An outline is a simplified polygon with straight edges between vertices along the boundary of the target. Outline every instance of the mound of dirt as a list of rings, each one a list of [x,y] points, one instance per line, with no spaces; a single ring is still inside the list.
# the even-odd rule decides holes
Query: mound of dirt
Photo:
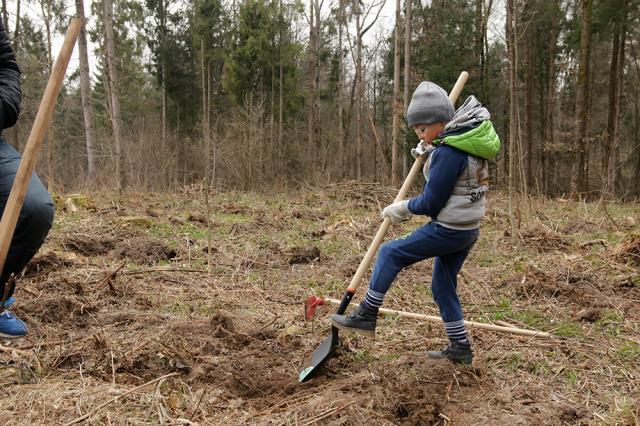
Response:
[[[571,242],[568,241],[560,235],[545,229],[539,228],[533,228],[531,229],[525,230],[520,234],[523,241],[526,245],[533,248],[537,251],[542,253],[555,250],[563,251],[567,249],[571,246]]]
[[[629,261],[637,265],[640,265],[640,234],[630,234],[625,237],[614,249],[614,255],[618,258],[624,261]]]
[[[320,249],[314,246],[310,246],[308,247],[295,247],[289,250],[289,258],[288,263],[291,264],[310,263],[315,260],[320,258]]]
[[[24,278],[31,278],[36,276],[43,272],[55,271],[64,268],[72,267],[75,263],[70,260],[62,258],[53,251],[50,251],[40,255],[37,255],[28,263],[26,268],[23,273]]]
[[[334,358],[329,361],[328,368],[321,370],[316,378],[309,382],[310,387],[323,386],[324,391],[310,402],[308,412],[318,411],[317,406],[334,405],[336,400],[346,403],[352,402],[350,408],[353,418],[359,417],[366,406],[366,419],[369,424],[387,424],[428,425],[436,424],[441,420],[440,413],[448,402],[449,394],[454,383],[462,387],[470,385],[474,380],[466,370],[458,371],[452,364],[428,359],[424,354],[410,353],[391,361],[374,361],[363,364],[354,364],[340,348]],[[325,378],[326,374],[332,377]]]
[[[113,255],[118,258],[127,258],[139,264],[153,264],[162,260],[169,260],[175,258],[177,254],[176,250],[171,248],[162,242],[157,240],[142,238],[137,238],[125,241],[118,244],[113,251]]]
[[[591,281],[595,278],[579,271],[551,270],[544,271],[533,265],[527,264],[524,268],[524,272],[526,279],[510,284],[515,290],[517,296],[524,299],[529,299],[532,295],[537,297],[552,298],[560,299],[564,302],[588,307],[598,303],[598,297],[599,293],[596,287]]]
[[[419,425],[429,425],[437,423],[440,419],[439,414],[447,399],[447,389],[453,380],[454,371],[451,364],[429,360],[423,355],[414,354],[412,359],[401,359],[389,364],[383,363],[375,368],[380,377],[380,382],[373,396],[381,411],[387,414],[387,418],[392,421],[404,424]]]
[[[96,310],[96,307],[88,304],[73,296],[63,296],[40,299],[25,299],[21,301],[20,310],[26,312],[31,316],[39,319],[40,322],[57,326],[70,325],[66,328],[83,327],[86,323],[88,314]]]
[[[212,333],[214,337],[224,337],[229,334],[235,332],[235,329],[232,318],[221,312],[217,312],[213,314],[210,320],[210,324],[212,328]]]
[[[71,235],[65,238],[62,243],[64,248],[85,256],[91,256],[104,255],[114,248],[115,244],[114,239],[109,237],[102,237],[79,234]]]

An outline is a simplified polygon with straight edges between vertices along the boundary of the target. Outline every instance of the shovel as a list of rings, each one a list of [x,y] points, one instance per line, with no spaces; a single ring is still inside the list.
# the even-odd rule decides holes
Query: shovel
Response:
[[[55,105],[77,37],[83,24],[81,19],[73,18],[70,24],[58,57],[53,68],[42,99],[20,163],[0,222],[0,272],[4,269],[5,264],[11,242],[19,216],[42,145],[44,135],[52,118]],[[7,282],[3,299],[7,297],[9,286]]]
[[[342,299],[336,312],[339,316],[344,314],[371,263],[391,224],[390,218],[386,217],[375,236],[342,298]],[[314,352],[312,356],[311,365],[300,372],[299,377],[299,382],[304,382],[312,377],[315,372],[332,356],[340,342],[337,328],[332,325],[332,332],[320,345]],[[416,159],[394,201],[395,202],[400,201],[405,199],[413,182],[420,171],[423,162],[426,157],[425,155],[420,155]],[[463,88],[469,74],[463,70],[448,97],[454,104]],[[305,303],[305,317],[314,310],[317,305],[322,304],[321,300],[312,295]]]

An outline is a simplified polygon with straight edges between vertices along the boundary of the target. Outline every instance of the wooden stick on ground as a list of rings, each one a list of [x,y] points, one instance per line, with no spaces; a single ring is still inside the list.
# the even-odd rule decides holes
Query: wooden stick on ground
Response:
[[[514,327],[508,327],[465,320],[465,325],[471,328],[502,332],[519,335],[529,336],[541,338],[553,338],[554,336],[550,333],[539,331],[522,329]],[[442,319],[440,317],[422,314],[407,312],[384,308],[380,308],[379,312],[383,313],[396,315],[407,318],[419,319],[434,322],[438,322],[442,323]],[[325,298],[324,301],[334,304],[339,305],[340,301],[335,299]]]
[[[155,383],[170,377],[178,375],[180,373],[174,372],[175,373],[170,373],[152,380],[143,384],[133,388],[121,394],[116,396],[92,410],[92,411],[82,416],[77,418],[70,422],[65,424],[65,426],[76,424],[88,419],[93,415],[97,413],[99,410],[123,397],[136,391],[144,387]]]

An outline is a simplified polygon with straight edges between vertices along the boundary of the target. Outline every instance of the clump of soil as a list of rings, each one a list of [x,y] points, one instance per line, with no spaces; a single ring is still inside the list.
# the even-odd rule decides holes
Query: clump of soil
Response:
[[[64,239],[62,245],[67,249],[85,256],[93,256],[104,255],[114,248],[115,244],[114,239],[109,237],[98,237],[87,235],[78,234],[74,235],[70,235]]]
[[[640,265],[640,234],[629,234],[615,247],[614,252],[615,256],[622,260],[631,261],[632,263]]]
[[[594,278],[585,272],[560,270],[543,270],[531,264],[527,264],[524,268],[524,272],[526,279],[519,282],[508,284],[514,288],[517,296],[528,300],[531,296],[561,299],[564,303],[573,303],[583,306],[591,306],[598,300],[598,292],[595,285],[591,282]]]
[[[524,230],[521,234],[521,238],[526,245],[533,248],[542,253],[554,250],[564,250],[571,246],[570,242],[566,240],[561,236],[548,230],[539,228],[534,228],[532,229]]]
[[[157,240],[142,238],[138,238],[124,241],[117,245],[113,253],[115,257],[122,258],[128,258],[138,264],[153,264],[162,260],[169,260],[175,258],[177,254],[176,250],[171,248],[162,242]]]
[[[295,247],[290,250],[288,263],[291,264],[310,263],[315,260],[320,258],[320,249],[314,246],[310,246],[308,247]]]
[[[221,312],[217,312],[213,314],[210,320],[210,324],[212,328],[212,334],[216,337],[223,337],[230,333],[235,333],[235,328],[232,319],[228,316]]]
[[[601,319],[602,315],[602,310],[598,308],[589,308],[578,312],[577,317],[580,321],[583,321],[593,323]]]
[[[25,299],[21,301],[20,310],[26,312],[31,316],[38,318],[43,323],[52,324],[57,326],[69,324],[80,328],[85,322],[85,317],[91,312],[95,311],[97,307],[81,302],[78,298],[70,296],[62,296],[42,299]]]
[[[50,251],[40,255],[36,255],[27,265],[23,273],[24,278],[30,278],[38,275],[42,272],[55,271],[63,268],[67,268],[73,266],[73,262],[67,259],[62,258],[54,252]]]
[[[380,365],[377,370],[381,375],[380,388],[374,395],[383,411],[393,415],[392,421],[404,424],[419,425],[428,425],[437,423],[440,419],[439,414],[446,401],[446,390],[453,378],[453,368],[446,363],[427,360],[425,355],[413,354],[414,359],[409,361],[405,360],[394,363],[396,365]],[[414,374],[398,374],[399,371]]]
[[[187,221],[206,225],[207,223],[207,218],[205,214],[199,213],[190,212],[187,217]]]
[[[247,213],[249,209],[246,206],[230,203],[226,204],[223,204],[219,206],[216,210],[223,213],[228,214],[243,214]]]

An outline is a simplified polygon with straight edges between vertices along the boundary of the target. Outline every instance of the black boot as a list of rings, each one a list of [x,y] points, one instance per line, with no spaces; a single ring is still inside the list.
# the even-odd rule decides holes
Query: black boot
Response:
[[[447,359],[455,363],[467,364],[471,364],[473,357],[473,352],[470,345],[466,345],[455,342],[451,342],[449,346],[440,351],[428,351],[427,356],[432,359]]]
[[[377,312],[365,307],[361,303],[350,315],[342,315],[334,314],[331,318],[332,325],[343,330],[353,331],[359,334],[369,337],[375,337],[375,331],[377,316]]]

